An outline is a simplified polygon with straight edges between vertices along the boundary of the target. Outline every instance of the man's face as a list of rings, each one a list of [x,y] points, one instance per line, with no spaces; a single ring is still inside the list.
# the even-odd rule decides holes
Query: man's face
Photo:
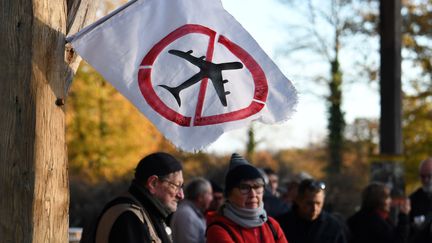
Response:
[[[271,187],[272,194],[275,194],[277,191],[278,185],[279,179],[278,181],[278,176],[275,174],[272,174],[268,175],[270,187]]]
[[[428,161],[424,162],[420,168],[420,172],[419,170],[422,186],[423,184],[423,190],[424,190],[429,193],[432,193],[432,160],[426,160]]]
[[[391,208],[392,201],[391,197],[391,193],[389,188],[385,188],[384,191],[384,195],[383,193],[381,205],[379,209],[384,211],[386,212],[390,212]]]
[[[184,198],[184,195],[182,187],[183,185],[183,176],[181,170],[170,174],[166,177],[162,179],[158,179],[156,183],[156,189],[153,195],[162,202],[165,206],[169,208],[171,212],[175,212],[177,209],[178,202]]]
[[[207,189],[206,192],[199,196],[199,205],[203,212],[207,210],[210,206],[211,203],[213,199],[213,192],[210,184],[209,184]]]
[[[213,192],[213,199],[210,205],[209,210],[216,210],[223,204],[224,200],[224,196],[222,192]]]
[[[321,191],[317,192],[306,191],[304,195],[303,196],[299,196],[296,200],[296,202],[298,206],[298,212],[300,216],[301,217],[307,220],[312,221],[316,219],[317,219],[321,212],[324,204],[324,197],[325,199],[324,191],[320,190]]]

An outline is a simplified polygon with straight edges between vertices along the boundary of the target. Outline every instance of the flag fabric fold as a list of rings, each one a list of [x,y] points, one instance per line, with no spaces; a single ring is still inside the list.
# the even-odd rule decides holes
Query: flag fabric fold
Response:
[[[286,121],[293,113],[297,100],[297,95],[294,87],[245,29],[223,8],[220,0],[139,0],[129,3],[102,20],[97,22],[68,38],[76,52],[128,99],[176,146],[187,151],[196,151],[206,147],[226,131],[246,126],[252,121],[256,120],[270,124]]]

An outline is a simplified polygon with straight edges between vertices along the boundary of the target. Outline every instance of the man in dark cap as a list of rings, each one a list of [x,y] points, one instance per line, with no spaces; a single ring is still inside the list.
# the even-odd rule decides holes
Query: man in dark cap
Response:
[[[132,242],[136,243],[143,242],[172,242],[171,235],[171,229],[166,225],[166,220],[169,215],[177,210],[177,203],[184,198],[183,189],[183,183],[182,166],[180,162],[172,156],[166,153],[159,152],[151,154],[142,159],[138,164],[135,171],[135,176],[127,193],[116,198],[107,204],[103,210],[98,222],[97,227],[94,231],[94,242],[99,243],[114,243],[118,242],[125,243]]]

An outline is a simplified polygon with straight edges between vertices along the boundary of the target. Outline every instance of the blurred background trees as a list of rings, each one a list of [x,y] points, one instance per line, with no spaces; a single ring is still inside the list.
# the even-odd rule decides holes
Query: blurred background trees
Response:
[[[87,64],[83,62],[77,73],[70,91],[67,106],[67,135],[69,162],[72,175],[79,173],[88,180],[93,182],[102,179],[112,180],[122,176],[133,168],[138,157],[157,150],[164,144],[163,137],[157,130],[139,111]]]

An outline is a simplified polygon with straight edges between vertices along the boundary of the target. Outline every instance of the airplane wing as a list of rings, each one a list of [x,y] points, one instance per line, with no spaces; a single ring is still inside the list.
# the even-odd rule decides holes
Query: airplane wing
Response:
[[[239,69],[243,68],[243,64],[240,62],[229,62],[227,63],[223,63],[217,64],[218,69],[222,71],[223,70],[228,70]]]

